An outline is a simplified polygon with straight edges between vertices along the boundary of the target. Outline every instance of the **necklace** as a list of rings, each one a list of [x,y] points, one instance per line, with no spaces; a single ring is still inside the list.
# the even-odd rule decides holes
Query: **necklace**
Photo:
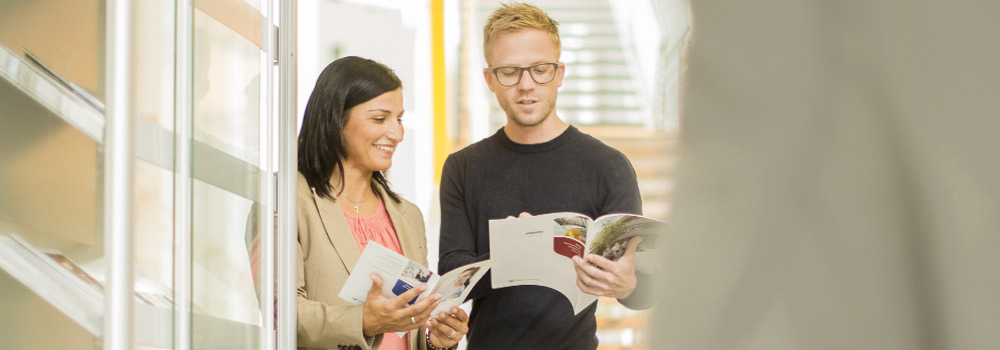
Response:
[[[359,209],[360,211],[359,205],[364,202],[368,200],[367,199],[357,200],[350,199],[350,198],[346,196],[346,194],[345,193],[344,197],[353,202],[354,202],[354,206],[352,207],[358,215],[360,214]]]

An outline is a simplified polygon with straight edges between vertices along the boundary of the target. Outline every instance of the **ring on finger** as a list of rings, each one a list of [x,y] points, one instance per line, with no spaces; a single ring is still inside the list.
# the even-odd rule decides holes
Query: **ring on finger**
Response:
[[[446,336],[450,339],[454,339],[457,333],[457,330],[453,329],[450,335],[448,335]]]
[[[411,318],[411,322],[414,324],[416,324],[415,319],[412,315],[410,318]]]

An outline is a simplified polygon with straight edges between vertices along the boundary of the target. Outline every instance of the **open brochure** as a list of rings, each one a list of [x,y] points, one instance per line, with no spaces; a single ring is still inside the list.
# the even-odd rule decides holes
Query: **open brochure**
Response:
[[[576,256],[584,257],[584,253],[598,254],[616,262],[624,255],[629,240],[636,236],[642,236],[643,240],[637,249],[637,255],[646,254],[656,248],[665,229],[665,222],[632,214],[612,214],[603,216],[595,220],[579,213],[552,213],[521,218],[489,220],[490,255],[493,262],[492,285],[493,289],[524,285],[539,285],[557,290],[568,298],[576,315],[597,300],[597,296],[585,293],[576,285],[576,273],[571,257]]]
[[[370,274],[377,273],[383,281],[382,295],[388,298],[397,296],[416,286],[427,283],[428,289],[409,303],[411,304],[435,293],[441,294],[442,298],[440,303],[431,313],[432,317],[443,311],[449,310],[452,306],[458,306],[466,299],[472,288],[490,268],[490,261],[488,260],[462,266],[440,276],[432,272],[427,268],[377,243],[369,241],[367,245],[340,292],[339,297],[356,305],[363,304],[372,285]]]

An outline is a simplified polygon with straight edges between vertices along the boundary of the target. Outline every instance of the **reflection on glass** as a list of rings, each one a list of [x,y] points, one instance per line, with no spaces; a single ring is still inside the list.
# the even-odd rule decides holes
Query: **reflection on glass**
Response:
[[[260,67],[261,49],[218,21],[196,9],[194,19],[195,24],[194,45],[194,138],[251,164],[259,166]]]
[[[214,317],[248,324],[261,325],[261,320],[250,262],[250,257],[245,245],[246,229],[246,221],[253,203],[244,198],[195,180],[193,186],[193,281],[194,291],[193,300],[194,308]]]
[[[172,286],[173,278],[173,242],[173,187],[174,175],[172,171],[138,159],[135,162],[135,201],[137,205],[135,215],[135,246],[134,257],[137,267],[149,274],[151,278],[166,286]],[[141,278],[136,277],[136,290],[140,289]]]
[[[102,294],[79,273],[78,265],[61,264],[71,259],[79,263],[98,260],[104,252],[99,229],[101,213],[101,186],[100,147],[90,134],[69,123],[75,116],[55,113],[46,107],[46,103],[61,102],[70,110],[79,107],[89,116],[100,116],[87,103],[54,80],[55,75],[92,92],[100,88],[96,77],[101,68],[96,62],[103,54],[87,44],[102,24],[96,13],[96,3],[81,1],[56,9],[46,9],[51,1],[0,1],[0,44],[4,58],[0,76],[0,231],[5,247],[0,260],[0,349],[94,349],[100,322]],[[22,49],[29,49],[54,70],[48,76],[24,58]]]
[[[260,48],[259,24],[262,16],[251,4],[240,2],[201,2],[194,10],[193,85],[193,136],[196,143],[192,154],[194,178],[192,189],[192,308],[195,313],[192,319],[192,347],[196,349],[226,344],[238,348],[254,348],[258,342],[263,318],[258,300],[259,264],[254,246],[253,232],[261,226],[261,214],[256,213],[261,161],[261,126],[262,64],[267,55]]]

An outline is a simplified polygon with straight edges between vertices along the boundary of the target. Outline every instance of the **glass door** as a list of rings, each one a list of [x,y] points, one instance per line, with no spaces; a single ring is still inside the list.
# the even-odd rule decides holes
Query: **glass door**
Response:
[[[191,349],[237,348],[242,349],[260,348],[265,321],[274,318],[266,315],[261,297],[273,296],[273,285],[263,285],[262,239],[273,234],[273,172],[269,158],[271,120],[268,105],[271,94],[268,83],[273,64],[268,48],[268,35],[271,28],[267,2],[250,1],[194,1],[192,21],[190,167],[193,177],[190,189],[191,258]]]

